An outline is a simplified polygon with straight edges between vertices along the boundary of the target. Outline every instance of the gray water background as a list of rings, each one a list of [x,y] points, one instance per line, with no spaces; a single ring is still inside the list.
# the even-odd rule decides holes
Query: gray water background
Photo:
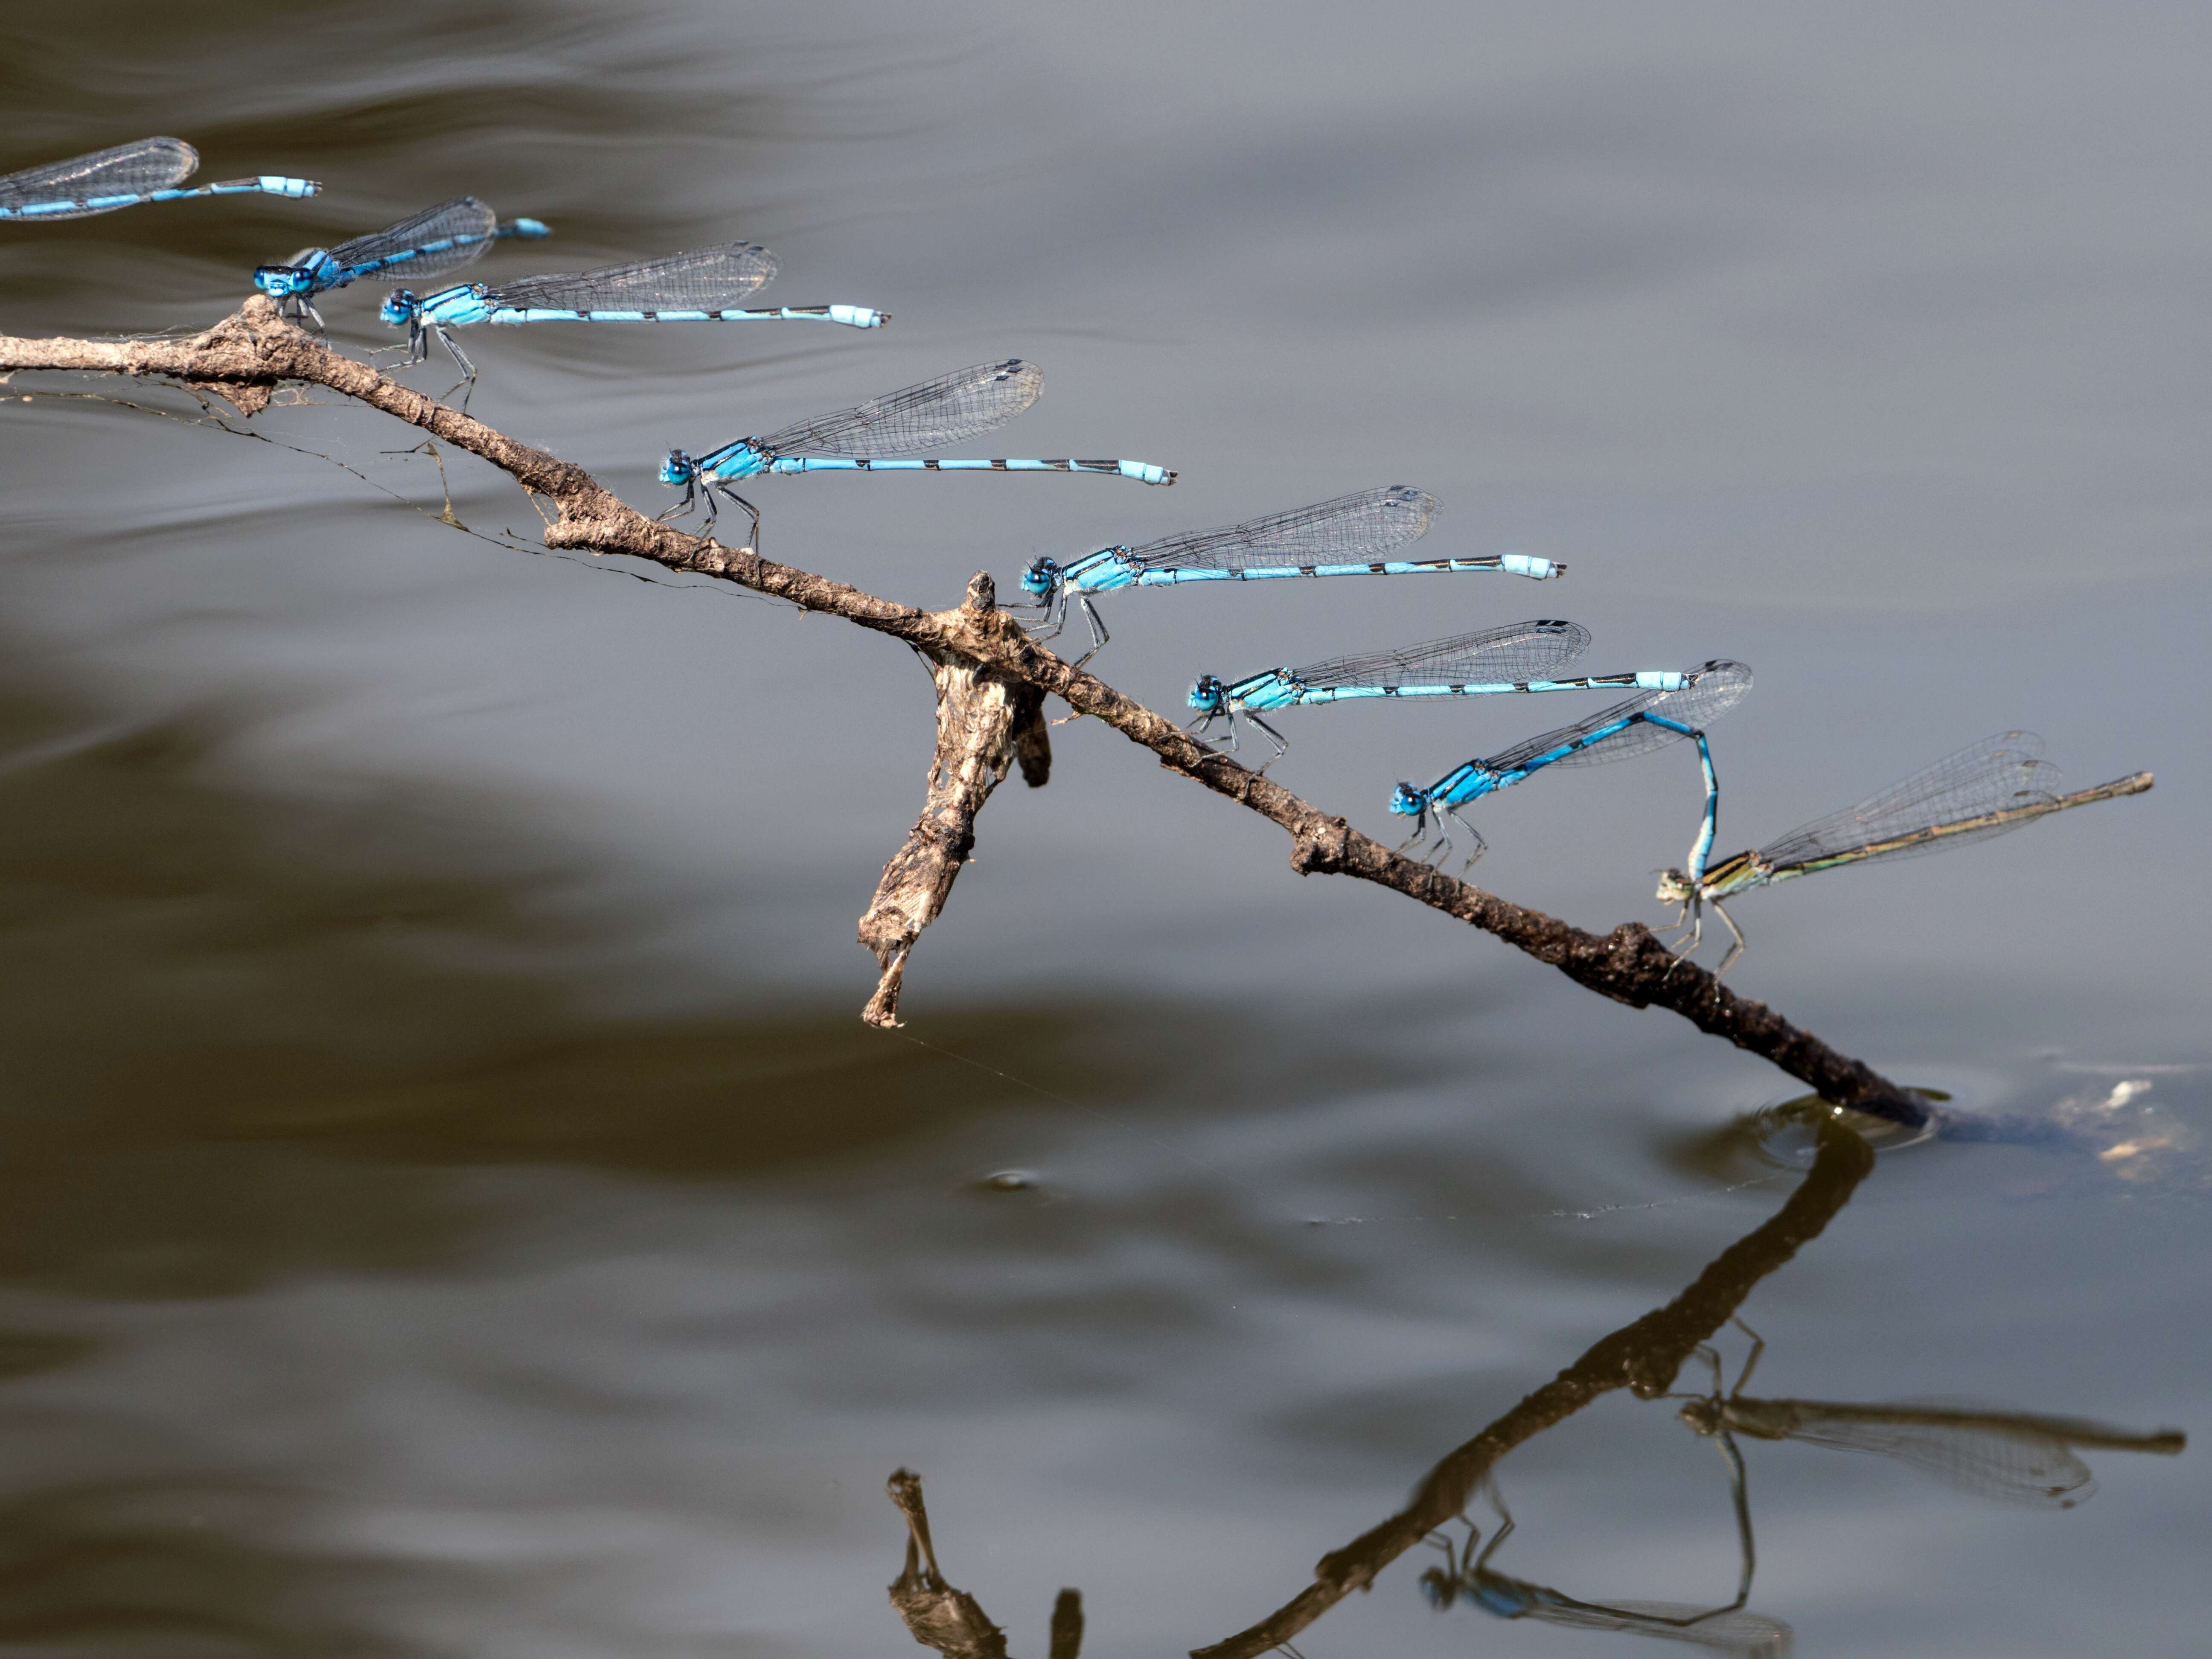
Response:
[[[916,806],[931,729],[924,679],[887,641],[720,590],[500,549],[437,525],[438,475],[389,421],[321,401],[252,423],[404,495],[418,513],[318,458],[97,402],[1,404],[0,1054],[5,1054],[0,1632],[34,1652],[900,1653],[890,1468],[923,1471],[948,1569],[1032,1652],[1054,1589],[1084,1587],[1095,1656],[1182,1651],[1272,1608],[1443,1452],[1773,1210],[1793,1177],[1710,1137],[1791,1086],[1663,1014],[1631,1012],[1387,894],[1290,874],[1280,836],[1087,724],[1058,727],[1054,782],[994,801],[974,866],[915,956],[902,1036],[856,1024],[872,970],[851,925]],[[1983,1108],[2124,1126],[2113,1160],[1961,1146],[1894,1152],[1828,1234],[1753,1299],[1765,1391],[1853,1400],[1937,1392],[2199,1431],[2205,1413],[2204,726],[2207,20],[2184,6],[1263,8],[237,6],[216,19],[137,3],[12,14],[0,27],[1,171],[161,131],[199,144],[205,179],[280,169],[326,180],[314,203],[180,203],[0,236],[7,333],[198,328],[235,306],[250,266],[467,190],[559,235],[485,260],[489,277],[750,237],[783,258],[769,301],[889,308],[880,336],[807,328],[476,331],[477,412],[656,508],[655,461],[971,362],[1018,354],[1046,368],[1046,396],[984,453],[1122,454],[1181,469],[1171,491],[1088,478],[808,478],[763,482],[769,553],[910,603],[951,604],[967,576],[1399,481],[1445,501],[1425,552],[1535,551],[1570,563],[1557,584],[1487,576],[1144,593],[1109,600],[1108,678],[1166,709],[1191,680],[1533,616],[1586,623],[1593,671],[1743,659],[1759,684],[1717,733],[1723,852],[1763,841],[1990,730],[2033,727],[2076,786],[2150,767],[2158,789],[1972,850],[1750,896],[1741,986],[1887,1071]],[[2058,1516],[1982,1504],[1893,1467],[1784,1446],[1753,1449],[1761,1608],[1816,1654],[2193,1653],[2207,1613],[2201,1463],[2099,1455],[2096,1501]],[[1717,1468],[1663,1408],[1613,1399],[1508,1461],[1512,1572],[1585,1594],[1717,1598],[1735,1571]],[[1680,859],[1696,818],[1694,767],[1672,755],[1543,780],[1482,813],[1490,886],[1591,927],[1658,917],[1647,872]],[[1278,776],[1377,833],[1388,791],[1589,708],[1589,705],[1311,710]],[[1431,1613],[1407,1562],[1306,1635],[1302,1652],[1613,1651],[1624,1642]],[[532,510],[484,468],[447,459],[461,518],[527,531]],[[325,307],[340,343],[386,344],[366,285]],[[1004,1167],[1037,1172],[1029,1193],[975,1190]]]

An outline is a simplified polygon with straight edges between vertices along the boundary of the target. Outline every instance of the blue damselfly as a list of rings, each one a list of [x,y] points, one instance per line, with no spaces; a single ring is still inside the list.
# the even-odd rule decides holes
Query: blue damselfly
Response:
[[[280,311],[322,322],[313,297],[382,271],[401,269],[413,277],[444,274],[474,261],[496,240],[511,237],[534,239],[548,234],[548,227],[536,219],[519,218],[501,222],[486,204],[467,196],[452,199],[330,249],[305,248],[282,263],[258,266],[252,277],[257,287],[278,301]]]
[[[274,175],[226,180],[192,188],[178,187],[199,167],[199,156],[192,146],[174,137],[155,137],[0,177],[0,221],[57,220],[87,216],[143,203],[239,194],[268,194],[296,199],[314,196],[323,188],[318,181]]]
[[[1689,869],[1702,874],[1717,830],[1717,783],[1704,728],[1745,696],[1752,684],[1752,670],[1739,662],[1717,659],[1683,676],[1680,690],[1649,690],[1573,725],[1539,735],[1490,757],[1467,761],[1424,788],[1401,781],[1389,802],[1391,812],[1414,818],[1414,830],[1401,846],[1411,846],[1428,833],[1432,821],[1440,838],[1428,854],[1431,858],[1452,845],[1446,819],[1468,832],[1475,845],[1462,870],[1486,850],[1482,838],[1454,809],[1524,780],[1546,767],[1588,765],[1626,759],[1688,738],[1697,744],[1706,789],[1705,816],[1688,860]]]
[[[1032,560],[1021,580],[1024,589],[1045,613],[1036,631],[1040,639],[1054,639],[1062,629],[1071,595],[1085,617],[1093,642],[1075,665],[1087,662],[1110,637],[1090,596],[1134,586],[1165,586],[1191,582],[1374,574],[1501,571],[1539,580],[1560,574],[1565,564],[1520,553],[1458,558],[1407,559],[1383,556],[1421,537],[1441,508],[1434,497],[1418,489],[1395,484],[1241,523],[1180,533],[1135,546],[1116,544],[1062,564],[1046,556]]]
[[[1201,714],[1194,729],[1202,733],[1217,718],[1228,722],[1228,746],[1234,750],[1236,716],[1240,713],[1273,742],[1279,758],[1289,743],[1262,718],[1260,712],[1357,699],[1507,695],[1593,689],[1683,690],[1688,677],[1674,671],[1644,671],[1559,678],[1553,672],[1578,658],[1588,646],[1589,631],[1571,621],[1538,620],[1484,629],[1399,649],[1341,657],[1295,669],[1278,667],[1228,683],[1212,674],[1200,675],[1188,695],[1188,705]]]
[[[471,383],[477,377],[474,368],[449,331],[481,323],[515,325],[550,321],[629,323],[693,321],[822,320],[860,328],[879,327],[890,319],[888,313],[844,304],[744,309],[736,308],[777,273],[775,255],[757,245],[733,243],[723,246],[576,272],[530,276],[496,284],[464,283],[419,296],[404,287],[392,291],[380,310],[385,323],[409,329],[410,362],[424,361],[429,334],[434,333]]]
[[[763,436],[742,438],[696,457],[680,449],[671,449],[659,471],[662,483],[684,488],[684,500],[662,515],[663,519],[688,512],[703,498],[708,533],[715,525],[718,491],[744,509],[751,519],[751,546],[759,546],[759,510],[728,486],[738,480],[757,476],[828,471],[963,471],[1086,473],[1126,477],[1156,485],[1173,484],[1175,472],[1151,464],[1120,459],[884,459],[962,442],[999,428],[1034,403],[1042,390],[1042,369],[1017,358],[972,367],[848,408],[793,423]]]

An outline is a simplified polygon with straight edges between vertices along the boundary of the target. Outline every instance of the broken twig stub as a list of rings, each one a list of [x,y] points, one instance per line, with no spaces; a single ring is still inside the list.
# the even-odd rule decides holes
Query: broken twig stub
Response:
[[[1018,760],[1027,784],[1042,787],[1049,775],[1050,753],[1040,690],[1006,677],[972,656],[933,645],[915,645],[936,683],[938,737],[930,767],[924,808],[903,844],[884,867],[873,900],[859,923],[859,941],[875,955],[882,975],[862,1018],[879,1028],[896,1026],[898,994],[906,961],[919,934],[941,913],[962,865],[969,859],[975,842],[975,816]],[[939,615],[950,631],[1019,631],[1018,624],[996,607],[994,583],[988,573],[976,574],[959,608]]]

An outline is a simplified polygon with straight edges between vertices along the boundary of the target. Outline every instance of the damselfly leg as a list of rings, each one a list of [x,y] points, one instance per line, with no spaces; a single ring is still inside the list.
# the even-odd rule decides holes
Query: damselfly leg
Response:
[[[438,337],[463,374],[464,380],[448,391],[445,397],[450,399],[453,391],[466,387],[460,407],[465,410],[477,378],[477,373],[473,363],[459,346],[450,331],[442,325],[434,325]],[[424,343],[423,358],[428,359],[427,340]]]
[[[1724,1383],[1723,1362],[1718,1350],[1709,1344],[1699,1344],[1693,1351],[1695,1357],[1703,1360],[1712,1372],[1713,1385],[1710,1395],[1668,1393],[1666,1398],[1715,1399],[1740,1396],[1764,1353],[1765,1340],[1738,1316],[1732,1316],[1730,1321],[1753,1344],[1732,1389]]]
[[[1478,1573],[1484,1570],[1490,1557],[1514,1530],[1516,1524],[1504,1503],[1493,1475],[1486,1473],[1483,1479],[1482,1490],[1499,1518],[1501,1524],[1470,1568],[1470,1571]],[[1471,1536],[1469,1540],[1470,1547],[1474,1540]]]
[[[1694,890],[1686,902],[1685,909],[1687,918],[1687,937],[1678,944],[1675,953],[1678,957],[1685,957],[1692,954],[1698,948],[1702,939],[1703,905],[1698,895]]]
[[[697,503],[698,489],[696,479],[686,482],[684,496],[681,500],[655,516],[655,522],[666,523],[687,515],[694,510]],[[711,529],[712,519],[710,512],[708,526]]]
[[[1703,912],[1700,896],[1694,888],[1686,898],[1675,924],[1667,931],[1687,930],[1686,936],[1671,947],[1671,960],[1662,979],[1671,976],[1672,972],[1692,957],[1701,943]]]
[[[1455,810],[1447,809],[1448,814],[1453,822],[1467,832],[1473,843],[1473,850],[1459,869],[1462,876],[1486,852],[1486,842],[1474,827],[1458,815]]]
[[[1268,766],[1286,754],[1289,745],[1285,738],[1256,714],[1247,709],[1246,717],[1249,723],[1265,733],[1273,745],[1275,752],[1269,761],[1262,764],[1259,771],[1263,774]]]
[[[1081,669],[1109,641],[1110,637],[1100,616],[1085,594],[1077,594],[1077,605],[1084,617],[1092,638],[1091,647],[1071,665]]]
[[[750,517],[750,526],[747,549],[757,554],[760,545],[760,513],[755,506],[725,483],[715,480],[709,487],[707,495],[710,508],[709,525],[710,532],[714,522],[712,513],[714,491],[718,489],[732,501],[746,511]]]
[[[1712,908],[1728,927],[1733,940],[1731,946],[1715,971],[1716,980],[1723,976],[1744,951],[1747,941],[1742,931],[1719,901],[1714,900],[1711,904]]]
[[[1741,1395],[1763,1354],[1765,1346],[1764,1340],[1739,1317],[1732,1317],[1732,1322],[1741,1332],[1751,1340],[1752,1345],[1732,1391],[1733,1395]]]

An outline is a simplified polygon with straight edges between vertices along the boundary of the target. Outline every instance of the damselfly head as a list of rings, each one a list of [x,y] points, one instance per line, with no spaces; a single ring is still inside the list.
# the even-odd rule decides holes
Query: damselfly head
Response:
[[[1680,1407],[1678,1413],[1678,1419],[1698,1434],[1710,1437],[1717,1433],[1721,1425],[1721,1413],[1718,1402],[1711,1399],[1700,1398],[1690,1401]]]
[[[1188,696],[1188,705],[1194,709],[1210,714],[1218,714],[1224,712],[1224,688],[1220,679],[1214,675],[1206,674],[1200,677],[1194,684]]]
[[[1442,1610],[1450,1607],[1457,1597],[1460,1586],[1458,1578],[1441,1567],[1431,1567],[1424,1571],[1419,1581],[1423,1595],[1433,1607]]]
[[[690,483],[696,477],[696,464],[687,453],[678,449],[671,449],[661,465],[659,476],[661,483],[670,485],[684,485]]]
[[[1395,814],[1419,817],[1425,811],[1426,800],[1424,793],[1408,782],[1401,781],[1395,786],[1389,809]]]
[[[414,321],[420,315],[421,301],[410,290],[403,288],[395,289],[386,297],[380,309],[380,319],[391,326],[404,326]]]
[[[307,295],[313,290],[313,271],[299,264],[271,264],[257,267],[253,276],[254,285],[264,294],[278,299]]]
[[[1048,556],[1040,556],[1031,561],[1020,580],[1024,590],[1034,601],[1043,602],[1059,587],[1061,578],[1060,569],[1056,562]]]
[[[1677,904],[1686,904],[1692,897],[1692,887],[1686,874],[1678,869],[1669,868],[1659,872],[1656,896],[1661,902]]]

